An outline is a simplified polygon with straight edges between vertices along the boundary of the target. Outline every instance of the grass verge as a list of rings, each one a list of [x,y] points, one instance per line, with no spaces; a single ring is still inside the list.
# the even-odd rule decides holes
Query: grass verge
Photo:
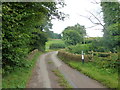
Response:
[[[53,62],[52,61],[48,61],[48,64],[52,64]]]
[[[69,60],[65,60],[64,58],[60,57],[59,58],[65,62],[67,64],[73,68],[78,70],[79,71],[83,73],[91,78],[92,78],[100,82],[104,85],[108,87],[109,88],[118,88],[118,73],[116,69],[116,71],[112,69],[107,69],[101,68],[93,63],[94,62],[89,62],[82,64],[82,62],[75,61]]]
[[[53,71],[55,75],[59,77],[58,81],[59,85],[64,87],[67,88],[73,88],[65,79],[63,75],[58,71],[60,70],[53,70],[52,73]]]
[[[2,79],[2,88],[25,88],[28,80],[29,80],[30,77],[32,73],[32,69],[33,69],[38,58],[42,53],[40,52],[36,52],[34,56],[31,60],[29,60],[30,65],[31,66],[27,67],[16,68],[16,70],[3,78]]]

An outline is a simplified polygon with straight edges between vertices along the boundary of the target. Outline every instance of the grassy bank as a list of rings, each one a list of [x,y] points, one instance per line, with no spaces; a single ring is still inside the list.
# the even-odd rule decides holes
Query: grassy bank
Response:
[[[2,81],[2,88],[25,88],[26,87],[26,83],[27,83],[32,73],[32,69],[33,69],[38,58],[42,53],[40,52],[36,52],[31,60],[29,60],[30,65],[28,66],[30,67],[26,67],[16,68],[16,70],[3,78]]]
[[[48,51],[54,51],[59,49],[53,49],[55,50],[49,49],[49,48],[51,44],[56,43],[63,43],[65,42],[60,39],[51,39],[47,41],[46,44],[45,49],[48,53]]]
[[[73,68],[78,70],[79,71],[92,78],[100,82],[104,85],[110,88],[117,88],[118,86],[118,74],[117,70],[111,69],[107,69],[101,68],[93,63],[94,62],[89,62],[82,64],[82,62],[75,61],[69,60],[64,59],[64,58],[59,56],[59,58],[65,62],[66,63]]]

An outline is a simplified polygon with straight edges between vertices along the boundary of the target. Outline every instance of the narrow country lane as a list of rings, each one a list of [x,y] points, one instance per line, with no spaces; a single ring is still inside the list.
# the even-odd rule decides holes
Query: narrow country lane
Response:
[[[62,88],[64,87],[60,86],[57,80],[58,78],[52,71],[56,69],[57,69],[63,74],[65,78],[70,84],[73,88],[107,88],[95,80],[92,79],[79,72],[74,69],[73,69],[67,65],[57,58],[57,53],[59,52],[55,51],[53,52],[51,52],[41,55],[37,63],[35,69],[34,67],[33,73],[30,80],[29,81],[27,85],[27,88]]]

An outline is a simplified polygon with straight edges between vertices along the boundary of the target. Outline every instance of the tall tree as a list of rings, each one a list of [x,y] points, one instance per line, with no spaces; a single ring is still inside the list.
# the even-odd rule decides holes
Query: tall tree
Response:
[[[3,66],[4,70],[5,68],[10,69],[15,67],[16,66],[25,66],[26,59],[25,61],[24,58],[31,50],[32,50],[36,48],[43,51],[44,46],[45,48],[45,43],[47,40],[47,38],[44,31],[43,33],[43,31],[46,25],[50,22],[52,18],[55,18],[62,19],[61,14],[57,9],[56,4],[57,3],[51,2],[25,2],[27,3],[19,2],[6,2],[2,3],[2,36],[3,40],[2,45],[3,50],[2,48],[3,53],[2,54]]]
[[[69,26],[66,28],[65,29],[62,33],[63,35],[63,40],[64,40],[66,44],[71,45],[77,45],[75,44],[83,42],[83,39],[86,34],[85,27],[78,24],[77,24],[73,26]]]
[[[105,22],[104,28],[105,26],[104,33],[104,42],[105,44],[104,45],[112,51],[116,51],[119,46],[120,40],[119,41],[120,35],[119,29],[120,23],[120,12],[119,14],[120,9],[120,7],[119,9],[120,3],[117,1],[119,0],[114,0],[117,2],[101,2],[102,9],[104,17],[104,24]]]

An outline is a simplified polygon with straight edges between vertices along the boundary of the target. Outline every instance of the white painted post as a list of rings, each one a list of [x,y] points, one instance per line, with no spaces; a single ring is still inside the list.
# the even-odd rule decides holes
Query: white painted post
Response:
[[[84,65],[84,54],[82,50],[82,62]]]

